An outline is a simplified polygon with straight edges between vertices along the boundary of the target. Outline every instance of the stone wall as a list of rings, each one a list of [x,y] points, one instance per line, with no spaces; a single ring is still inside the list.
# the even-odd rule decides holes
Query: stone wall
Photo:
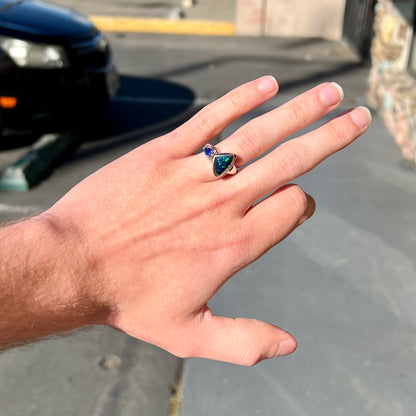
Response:
[[[322,0],[316,1],[304,0],[236,0],[236,25],[237,33],[241,35],[258,36],[275,36],[318,37],[335,40],[341,40],[342,36],[343,20],[346,0]]]
[[[416,78],[409,73],[407,69],[413,32],[412,24],[413,20],[411,15],[414,5],[414,0],[395,2],[388,0],[379,0],[376,6],[375,31],[371,51],[371,59],[372,65],[368,85],[368,102],[375,107],[383,118],[389,130],[402,150],[404,157],[416,163]]]

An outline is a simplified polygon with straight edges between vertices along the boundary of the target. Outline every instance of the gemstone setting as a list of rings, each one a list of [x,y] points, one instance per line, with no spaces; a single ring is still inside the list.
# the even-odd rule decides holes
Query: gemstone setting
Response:
[[[236,157],[236,155],[231,153],[218,153],[217,149],[212,145],[208,143],[203,147],[203,151],[205,155],[213,164],[213,172],[215,177],[221,177],[233,170]]]
[[[218,154],[214,156],[213,165],[213,172],[215,176],[216,177],[220,177],[227,173],[228,172],[233,168],[236,155],[229,153],[225,153],[223,154]]]
[[[204,149],[205,155],[209,158],[211,158],[213,151],[213,149],[208,147],[205,147]]]

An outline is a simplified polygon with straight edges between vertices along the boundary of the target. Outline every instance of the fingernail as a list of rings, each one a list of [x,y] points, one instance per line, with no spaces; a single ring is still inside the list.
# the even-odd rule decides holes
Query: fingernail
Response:
[[[344,96],[343,90],[341,86],[338,84],[333,82],[328,84],[320,90],[319,95],[320,100],[327,106],[331,106],[339,103],[343,100]]]
[[[297,349],[297,344],[295,340],[286,340],[281,342],[278,353],[276,356],[277,357],[288,355],[295,351],[296,347]]]
[[[359,106],[350,112],[349,114],[354,124],[359,128],[367,128],[370,123],[372,119],[371,113],[369,109],[363,106]]]
[[[263,94],[268,94],[274,92],[278,90],[278,84],[276,80],[273,76],[265,76],[260,79],[257,85],[258,90]]]

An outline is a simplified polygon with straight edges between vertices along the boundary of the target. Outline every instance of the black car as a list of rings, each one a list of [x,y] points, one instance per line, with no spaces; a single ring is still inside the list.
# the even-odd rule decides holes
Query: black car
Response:
[[[0,0],[0,127],[3,135],[7,135],[29,131],[41,132],[64,127],[81,119],[93,111],[103,108],[118,89],[118,77],[108,41],[87,18],[67,8],[36,0]]]

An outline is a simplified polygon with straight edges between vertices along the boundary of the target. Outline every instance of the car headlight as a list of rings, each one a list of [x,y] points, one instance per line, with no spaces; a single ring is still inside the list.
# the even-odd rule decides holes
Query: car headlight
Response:
[[[69,63],[66,53],[63,47],[56,45],[40,44],[8,37],[0,36],[0,48],[20,67],[54,69],[67,67]]]

